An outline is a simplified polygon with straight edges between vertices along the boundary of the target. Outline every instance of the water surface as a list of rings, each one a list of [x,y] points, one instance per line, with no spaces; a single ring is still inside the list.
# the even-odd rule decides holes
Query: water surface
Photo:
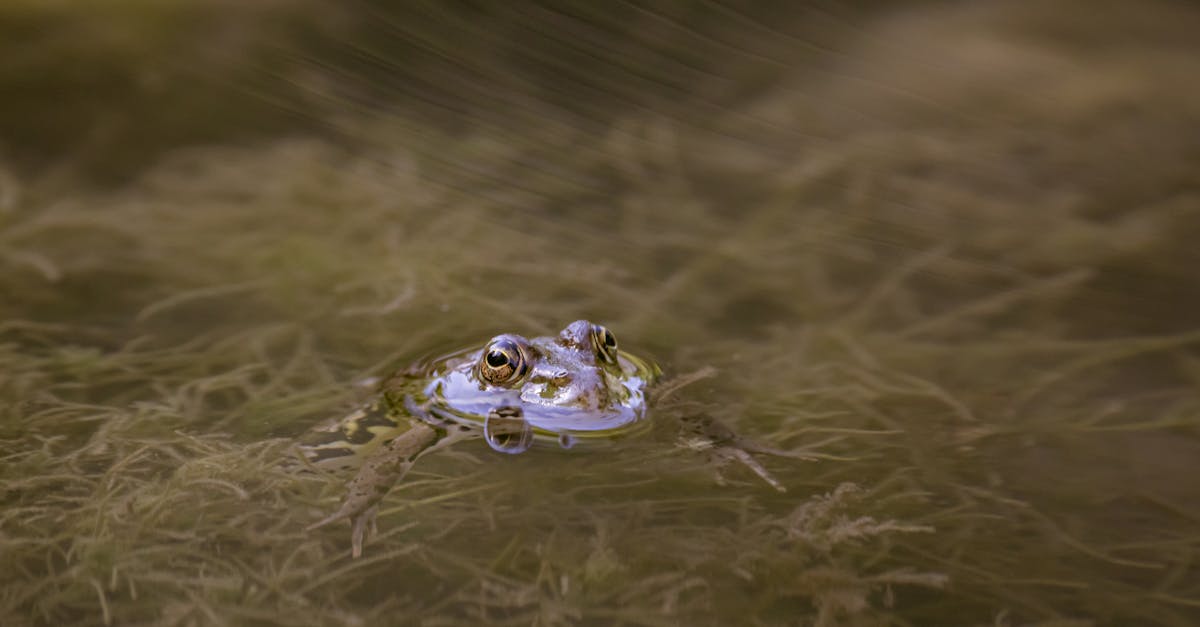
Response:
[[[7,66],[0,78],[0,472],[0,624],[326,624],[1192,625],[1200,614],[1200,375],[1199,136],[1198,11],[1181,3],[1062,3],[1051,6],[908,4],[852,11],[823,4],[614,6],[568,3],[489,11],[265,3],[250,9],[201,0],[173,10],[112,2],[85,9],[17,1],[0,13]],[[507,332],[544,335],[579,317],[606,323],[633,352],[655,358],[670,379],[712,366],[718,374],[681,389],[653,410],[654,429],[614,447],[500,454],[478,441],[423,459],[385,502],[363,559],[350,560],[348,528],[304,529],[336,507],[346,476],[298,474],[280,467],[295,435],[372,397],[363,380]],[[778,493],[748,471],[675,444],[679,418],[710,415],[764,446],[810,453],[812,461],[761,457],[788,492]]]

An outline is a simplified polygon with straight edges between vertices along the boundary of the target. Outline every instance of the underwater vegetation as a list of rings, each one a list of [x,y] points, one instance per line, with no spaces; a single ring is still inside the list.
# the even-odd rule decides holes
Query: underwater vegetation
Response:
[[[1200,608],[1200,177],[1199,11],[1185,3],[911,4],[844,9],[821,3],[734,8],[731,3],[531,4],[505,10],[366,2],[339,9],[303,3],[196,1],[179,8],[111,1],[91,4],[12,2],[0,11],[0,86],[0,502],[0,625],[457,625],[1194,625]],[[478,344],[502,331],[542,336],[579,317],[602,322],[671,378],[713,372],[657,398],[650,432],[596,451],[537,449],[512,457],[467,444],[422,459],[381,506],[378,532],[355,561],[343,526],[305,531],[340,502],[348,475],[289,470],[296,437],[372,398],[371,380],[420,358]],[[675,442],[679,419],[712,415],[753,441],[812,457],[761,460],[788,491]]]

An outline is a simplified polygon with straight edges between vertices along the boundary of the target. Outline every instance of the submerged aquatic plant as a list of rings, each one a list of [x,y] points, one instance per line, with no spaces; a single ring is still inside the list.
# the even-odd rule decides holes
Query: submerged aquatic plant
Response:
[[[433,54],[428,67],[388,66],[406,80],[356,85],[354,71],[286,75],[333,103],[318,132],[171,152],[119,185],[101,189],[68,174],[96,158],[83,155],[54,172],[28,177],[29,164],[0,163],[0,594],[0,624],[810,624],[1192,624],[1200,596],[1195,477],[1200,448],[1194,164],[1194,14],[1183,9],[1105,13],[1064,7],[926,7],[914,19],[880,16],[827,51],[732,8],[705,4],[682,16],[637,9],[644,30],[621,30],[648,63],[573,64],[615,18],[585,6],[511,19],[496,33],[446,8],[428,20],[479,36],[464,53]],[[345,476],[285,470],[294,436],[370,398],[366,379],[507,330],[540,335],[581,316],[604,321],[671,373],[716,372],[662,397],[653,434],[602,452],[539,451],[504,459],[481,446],[425,458],[380,509],[380,533],[361,560],[350,560],[343,529],[305,532],[340,497]],[[787,492],[772,491],[746,470],[675,446],[677,420],[710,415],[753,441],[810,458],[763,461]],[[402,99],[426,71],[447,79],[453,124]],[[661,80],[696,79],[697,98],[666,97],[645,85],[650,67]],[[544,40],[527,25],[566,22],[589,37]],[[353,59],[391,60],[378,35],[344,51]],[[757,46],[722,66],[704,59],[730,56],[728,35],[748,32]],[[745,70],[770,87],[723,97]],[[540,72],[569,76],[588,97],[570,97]],[[356,95],[401,92],[370,110]],[[371,22],[409,30],[410,20]]]

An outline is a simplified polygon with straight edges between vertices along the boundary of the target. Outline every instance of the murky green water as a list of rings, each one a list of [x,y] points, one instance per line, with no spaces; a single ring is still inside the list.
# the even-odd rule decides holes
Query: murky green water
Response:
[[[892,5],[856,12],[833,5],[531,5],[502,10],[260,3],[251,8],[210,0],[170,8],[114,1],[78,6],[17,1],[0,15],[0,427],[0,625],[107,624],[1186,625],[1200,621],[1200,253],[1200,88],[1199,11],[1183,3]],[[652,432],[603,451],[536,450],[509,457],[476,442],[422,460],[386,501],[364,558],[350,560],[348,528],[304,529],[337,506],[346,477],[291,473],[279,467],[296,435],[370,397],[361,380],[507,331],[544,335],[579,317],[605,322],[629,349],[656,359],[670,378],[714,366],[719,376],[685,387],[655,409]],[[674,443],[679,418],[712,415],[762,445],[813,453],[814,461],[761,458],[788,492]]]

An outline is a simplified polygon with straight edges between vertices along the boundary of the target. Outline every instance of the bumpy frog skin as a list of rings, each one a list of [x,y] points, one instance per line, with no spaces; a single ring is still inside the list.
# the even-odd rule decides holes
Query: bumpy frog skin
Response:
[[[359,557],[368,528],[372,529],[377,505],[420,456],[462,440],[482,437],[495,451],[521,454],[539,440],[568,448],[582,442],[610,441],[642,424],[647,409],[647,390],[661,375],[656,365],[618,349],[614,335],[602,326],[582,320],[571,323],[556,336],[527,339],[513,334],[498,335],[480,348],[464,350],[410,368],[384,382],[379,400],[350,414],[328,428],[313,432],[298,445],[306,464],[319,468],[360,467],[339,510],[309,528],[313,529],[347,518],[352,524],[353,557]],[[685,418],[681,444],[710,454],[719,464],[735,459],[778,490],[785,490],[748,452],[804,459],[802,455],[759,446],[741,438],[709,416]]]

